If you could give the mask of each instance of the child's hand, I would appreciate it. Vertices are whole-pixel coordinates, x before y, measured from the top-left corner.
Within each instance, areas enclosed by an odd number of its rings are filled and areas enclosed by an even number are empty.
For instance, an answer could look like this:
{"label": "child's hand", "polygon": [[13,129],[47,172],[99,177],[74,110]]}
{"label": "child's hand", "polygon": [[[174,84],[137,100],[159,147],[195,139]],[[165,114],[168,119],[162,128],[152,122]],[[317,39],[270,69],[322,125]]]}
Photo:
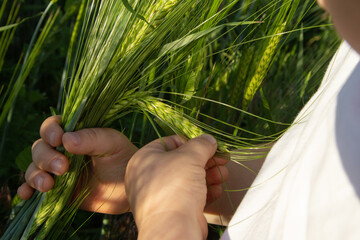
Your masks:
{"label": "child's hand", "polygon": [[221,174],[226,181],[227,177],[227,169],[223,165],[228,161],[224,159],[218,159],[218,165],[211,168],[212,176],[206,179],[206,166],[215,153],[217,148],[216,140],[211,135],[203,135],[203,136],[193,139],[185,143],[183,139],[177,136],[167,137],[161,140],[157,140],[145,146],[136,153],[131,159],[128,164],[125,178],[126,192],[139,229],[139,239],[160,239],[198,239],[206,237],[207,233],[207,225],[203,212],[206,202],[207,188],[207,184],[216,184],[215,189],[221,189],[220,183],[222,183]]}
{"label": "child's hand", "polygon": [[55,147],[63,145],[68,152],[80,155],[89,155],[92,159],[88,169],[93,178],[89,180],[94,182],[95,187],[90,194],[81,205],[81,209],[92,211],[115,214],[120,214],[130,210],[126,196],[124,184],[124,177],[126,168],[128,161],[137,150],[137,149],[124,135],[117,131],[112,129],[85,129],[72,133],[64,133],[60,126],[60,116],[51,117],[44,121],[40,129],[41,138],[34,143],[32,150],[33,163],[28,168],[25,175],[26,182],[18,188],[18,195],[23,199],[28,199],[32,196],[34,189],[44,192],[50,191],[54,184],[54,179],[49,173],[57,175],[63,175],[68,170],[69,164],[68,159],[62,154],[55,150]]}

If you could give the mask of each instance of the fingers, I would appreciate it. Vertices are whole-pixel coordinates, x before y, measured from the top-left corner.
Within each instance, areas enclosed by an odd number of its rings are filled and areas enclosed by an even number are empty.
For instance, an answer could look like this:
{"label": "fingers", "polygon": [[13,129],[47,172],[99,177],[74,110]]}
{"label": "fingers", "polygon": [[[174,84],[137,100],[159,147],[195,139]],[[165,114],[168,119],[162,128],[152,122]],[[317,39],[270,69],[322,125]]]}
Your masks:
{"label": "fingers", "polygon": [[37,167],[38,168],[42,170],[50,172],[56,175],[62,175],[68,170],[69,164],[69,163],[66,157],[62,154],[57,151],[41,139],[40,139],[33,144],[32,153],[32,157],[33,161]]}
{"label": "fingers", "polygon": [[215,200],[220,198],[223,192],[223,188],[221,184],[216,185],[208,186],[207,197],[206,204],[209,204],[215,201]]}
{"label": "fingers", "polygon": [[200,160],[202,167],[204,167],[206,163],[215,153],[217,149],[217,143],[214,137],[210,135],[205,134],[201,136],[190,140],[186,143],[184,138],[176,135],[159,139],[156,140],[148,144],[142,148],[142,151],[161,152],[165,152],[174,150],[181,154],[187,155],[191,159],[195,158]]}
{"label": "fingers", "polygon": [[225,183],[223,182],[227,181],[229,174],[227,167],[223,166],[217,166],[219,167],[214,167],[207,170],[206,171],[206,176],[207,184],[210,185],[215,185]]}
{"label": "fingers", "polygon": [[181,146],[177,149],[175,150],[177,151],[184,154],[194,157],[199,160],[199,164],[200,162],[203,168],[211,157],[212,158],[215,153],[217,149],[217,143],[215,139],[215,138],[210,135],[205,134],[201,136],[193,139],[192,139]]}
{"label": "fingers", "polygon": [[30,164],[25,174],[25,178],[26,182],[21,185],[18,189],[18,193],[19,197],[25,200],[30,199],[35,189],[42,192],[47,192],[54,186],[54,179],[48,172],[58,175],[64,174],[68,169],[69,164],[68,161],[64,155],[54,150],[54,147],[62,146],[62,137],[64,132],[60,126],[61,118],[60,116],[53,116],[46,119],[42,124],[40,128],[40,134],[41,138],[34,143],[32,149],[32,155],[33,163]]}
{"label": "fingers", "polygon": [[85,129],[74,132],[65,133],[62,140],[64,145],[65,149],[71,153],[81,155],[88,155],[92,156],[103,155],[108,155],[117,153],[121,152],[125,156],[134,154],[138,149],[120,132],[113,129],[105,128],[92,128],[90,129]]}
{"label": "fingers", "polygon": [[31,163],[28,168],[25,174],[25,179],[27,184],[31,187],[41,192],[46,192],[50,190],[53,187],[54,183],[54,179],[46,172],[40,169],[33,163]]}
{"label": "fingers", "polygon": [[223,156],[219,157],[217,156],[212,157],[214,158],[209,159],[209,160],[206,164],[205,168],[207,169],[211,168],[215,166],[223,166],[227,164],[229,162],[230,158],[229,156]]}
{"label": "fingers", "polygon": [[229,174],[228,169],[224,166],[216,166],[206,170],[206,181],[208,186],[207,197],[207,204],[211,203],[215,200],[221,197],[221,196],[223,192],[223,188],[222,186],[225,181],[227,181]]}
{"label": "fingers", "polygon": [[18,188],[17,193],[18,195],[21,199],[26,200],[30,199],[34,192],[34,189],[27,184],[28,183],[24,183]]}
{"label": "fingers", "polygon": [[57,147],[61,145],[62,145],[62,137],[64,132],[60,125],[61,120],[61,116],[53,116],[48,118],[42,123],[42,124],[40,128],[40,135],[42,139],[53,147]]}

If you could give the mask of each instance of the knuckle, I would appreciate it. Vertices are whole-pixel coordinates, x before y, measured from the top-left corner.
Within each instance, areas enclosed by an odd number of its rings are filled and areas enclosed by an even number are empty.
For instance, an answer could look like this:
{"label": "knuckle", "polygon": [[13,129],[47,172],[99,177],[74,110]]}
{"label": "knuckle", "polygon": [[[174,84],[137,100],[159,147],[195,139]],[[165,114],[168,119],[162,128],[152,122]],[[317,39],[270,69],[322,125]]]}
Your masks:
{"label": "knuckle", "polygon": [[201,152],[204,147],[204,146],[203,142],[199,139],[194,139],[189,142],[191,145],[191,149],[195,152],[199,152],[197,151]]}
{"label": "knuckle", "polygon": [[86,138],[91,142],[93,142],[97,140],[98,138],[98,133],[95,129],[91,128],[87,128],[89,129],[84,129],[84,133]]}
{"label": "knuckle", "polygon": [[190,152],[189,157],[191,157],[198,160],[203,160],[204,158],[204,154],[198,151],[195,151],[191,153]]}
{"label": "knuckle", "polygon": [[207,140],[201,137],[193,139],[194,143],[194,147],[195,145],[196,147],[199,151],[205,152],[203,151],[209,151],[209,150],[214,148],[214,146]]}
{"label": "knuckle", "polygon": [[44,155],[43,147],[41,146],[43,143],[42,139],[35,144],[33,145],[32,152],[32,162],[35,166],[39,166],[43,164],[42,163],[44,158],[45,153]]}
{"label": "knuckle", "polygon": [[176,160],[181,161],[183,162],[193,158],[193,155],[191,153],[179,150],[177,151],[173,151],[168,153],[171,154],[171,158],[174,159],[178,159]]}
{"label": "knuckle", "polygon": [[210,145],[206,140],[197,138],[195,139],[194,139],[189,142],[191,145],[191,153],[194,157],[199,158],[203,158],[208,154],[206,154],[211,146]]}
{"label": "knuckle", "polygon": [[51,123],[52,123],[54,119],[53,116],[51,116],[44,120],[40,127],[40,135],[43,136],[45,134],[46,130]]}
{"label": "knuckle", "polygon": [[30,179],[33,174],[34,170],[33,172],[34,168],[34,163],[31,163],[27,169],[25,173],[25,179],[27,183],[30,183]]}
{"label": "knuckle", "polygon": [[59,116],[52,116],[43,121],[39,131],[42,138],[47,141],[58,141],[57,137],[53,137],[53,139],[51,139],[51,136],[61,135],[63,132],[63,131],[60,125],[61,121],[61,117]]}
{"label": "knuckle", "polygon": [[33,144],[31,149],[32,149],[33,152],[35,150],[33,149],[37,149],[36,148],[39,144],[39,143],[44,141],[41,139],[36,140]]}

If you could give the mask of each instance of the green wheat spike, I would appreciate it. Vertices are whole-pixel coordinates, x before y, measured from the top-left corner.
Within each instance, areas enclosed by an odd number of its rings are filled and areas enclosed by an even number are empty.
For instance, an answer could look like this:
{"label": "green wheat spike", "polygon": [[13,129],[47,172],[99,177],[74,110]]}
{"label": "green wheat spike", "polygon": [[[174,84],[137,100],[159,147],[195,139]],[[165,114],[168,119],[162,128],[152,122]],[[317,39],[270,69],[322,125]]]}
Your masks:
{"label": "green wheat spike", "polygon": [[241,93],[244,87],[244,82],[248,73],[249,67],[251,63],[253,57],[254,49],[253,47],[249,47],[245,52],[245,53],[241,58],[237,68],[235,69],[236,73],[235,82],[233,86],[233,89],[230,100],[230,105],[234,106],[238,106],[240,99]]}
{"label": "green wheat spike", "polygon": [[249,105],[253,99],[262,82],[266,75],[270,66],[276,51],[278,45],[281,39],[281,34],[285,28],[286,24],[284,23],[276,29],[275,34],[270,40],[268,46],[267,46],[254,75],[246,88],[242,105],[243,109],[247,109]]}

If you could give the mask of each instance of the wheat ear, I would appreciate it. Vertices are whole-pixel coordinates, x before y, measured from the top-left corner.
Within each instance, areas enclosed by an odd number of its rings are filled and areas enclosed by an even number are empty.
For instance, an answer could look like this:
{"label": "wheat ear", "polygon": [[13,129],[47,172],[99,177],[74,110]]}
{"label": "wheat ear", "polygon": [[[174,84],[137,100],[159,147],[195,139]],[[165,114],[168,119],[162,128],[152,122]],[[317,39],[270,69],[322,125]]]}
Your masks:
{"label": "wheat ear", "polygon": [[249,105],[254,97],[255,94],[259,88],[268,71],[272,61],[274,55],[281,38],[282,34],[281,34],[285,28],[286,24],[283,24],[277,28],[275,32],[276,33],[270,40],[268,46],[267,46],[258,66],[253,77],[252,78],[246,88],[242,105],[243,109],[247,109]]}

